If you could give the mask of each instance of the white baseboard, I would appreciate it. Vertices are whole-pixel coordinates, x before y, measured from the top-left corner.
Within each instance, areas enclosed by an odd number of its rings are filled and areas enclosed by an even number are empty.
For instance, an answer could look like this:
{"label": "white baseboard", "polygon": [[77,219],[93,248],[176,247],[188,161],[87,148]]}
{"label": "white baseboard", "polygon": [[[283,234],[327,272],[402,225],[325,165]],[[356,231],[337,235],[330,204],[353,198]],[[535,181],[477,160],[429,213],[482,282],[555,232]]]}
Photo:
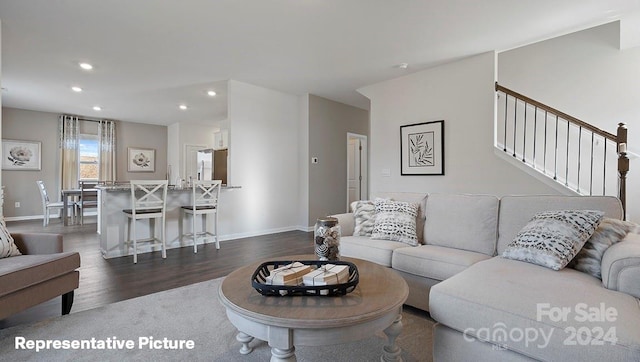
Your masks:
{"label": "white baseboard", "polygon": [[[4,220],[7,221],[17,221],[38,220],[42,220],[44,219],[44,215],[30,215],[26,216],[21,216],[5,217]],[[97,211],[93,211],[91,212],[87,212],[86,211],[85,216],[97,216]],[[61,216],[57,214],[50,216],[50,219],[59,219]]]}
{"label": "white baseboard", "polygon": [[305,232],[313,232],[314,230],[314,226],[298,226],[296,230],[297,230]]}
{"label": "white baseboard", "polygon": [[[305,228],[298,226],[291,226],[289,227],[278,228],[242,233],[238,233],[222,235],[219,236],[219,240],[222,241],[232,240],[245,238],[250,237],[266,235],[285,232],[292,231],[301,231],[308,232],[307,228]],[[313,229],[309,230],[312,231]]]}
{"label": "white baseboard", "polygon": [[[42,215],[33,215],[29,216],[23,216],[5,217],[4,220],[7,221],[17,221],[36,220],[41,220],[45,217]],[[55,219],[59,218],[59,216],[51,216],[51,219]]]}

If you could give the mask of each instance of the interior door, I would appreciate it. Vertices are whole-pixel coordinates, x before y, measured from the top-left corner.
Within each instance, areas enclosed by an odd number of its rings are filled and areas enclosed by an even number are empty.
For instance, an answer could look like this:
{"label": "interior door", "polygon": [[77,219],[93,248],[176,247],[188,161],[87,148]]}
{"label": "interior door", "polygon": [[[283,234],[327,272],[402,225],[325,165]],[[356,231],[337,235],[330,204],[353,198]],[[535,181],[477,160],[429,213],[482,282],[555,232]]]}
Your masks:
{"label": "interior door", "polygon": [[348,187],[347,194],[348,194],[347,211],[348,211],[349,206],[353,201],[362,200],[362,180],[361,157],[361,140],[357,138],[348,138],[347,157],[347,183]]}

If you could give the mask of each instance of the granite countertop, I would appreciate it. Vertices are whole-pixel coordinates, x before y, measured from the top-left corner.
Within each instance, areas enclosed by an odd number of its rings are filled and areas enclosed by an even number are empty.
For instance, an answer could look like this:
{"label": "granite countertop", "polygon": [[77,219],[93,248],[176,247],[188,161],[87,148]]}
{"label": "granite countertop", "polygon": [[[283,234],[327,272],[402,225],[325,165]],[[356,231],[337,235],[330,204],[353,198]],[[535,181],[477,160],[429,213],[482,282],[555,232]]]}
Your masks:
{"label": "granite countertop", "polygon": [[[96,189],[108,191],[129,191],[131,188],[129,183],[118,183],[114,185],[96,185]],[[168,185],[168,191],[190,191],[193,189],[190,187],[178,187],[175,185]],[[222,190],[227,189],[238,189],[242,187],[240,186],[228,185],[224,184],[221,187]]]}

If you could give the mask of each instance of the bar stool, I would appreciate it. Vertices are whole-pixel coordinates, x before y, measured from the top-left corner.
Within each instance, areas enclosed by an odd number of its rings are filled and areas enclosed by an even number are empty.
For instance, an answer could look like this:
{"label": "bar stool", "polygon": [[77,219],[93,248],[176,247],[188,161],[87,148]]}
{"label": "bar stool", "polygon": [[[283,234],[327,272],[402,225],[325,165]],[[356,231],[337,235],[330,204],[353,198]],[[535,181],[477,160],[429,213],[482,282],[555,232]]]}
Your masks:
{"label": "bar stool", "polygon": [[[179,229],[181,243],[185,236],[193,238],[194,253],[197,253],[197,240],[200,239],[203,243],[213,238],[216,243],[216,249],[220,248],[218,236],[218,201],[222,180],[201,180],[197,181],[193,181],[192,190],[191,205],[181,207],[181,211]],[[206,216],[210,214],[215,214],[214,225],[215,233],[209,232],[207,228]],[[192,218],[192,224],[191,233],[184,233],[184,219],[190,214]],[[202,232],[196,232],[196,216],[201,215]]]}
{"label": "bar stool", "polygon": [[[123,211],[128,218],[127,245],[133,244],[134,253],[133,258],[134,263],[137,263],[137,242],[148,242],[153,246],[160,245],[162,248],[162,258],[166,258],[166,243],[165,239],[166,211],[167,180],[130,180],[131,188],[131,209],[124,209]],[[147,219],[150,221],[150,238],[138,239],[136,228],[136,221]],[[161,237],[157,238],[155,234],[155,219],[161,219]]]}

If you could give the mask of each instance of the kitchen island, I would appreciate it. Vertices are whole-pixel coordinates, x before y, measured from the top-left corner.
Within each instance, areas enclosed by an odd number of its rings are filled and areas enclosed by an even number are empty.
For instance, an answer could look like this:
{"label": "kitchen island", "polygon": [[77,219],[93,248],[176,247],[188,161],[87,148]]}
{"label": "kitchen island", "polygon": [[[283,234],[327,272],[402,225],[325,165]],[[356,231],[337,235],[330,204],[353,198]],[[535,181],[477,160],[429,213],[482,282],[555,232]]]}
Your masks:
{"label": "kitchen island", "polygon": [[[115,185],[97,185],[98,195],[98,221],[97,230],[100,235],[100,247],[103,258],[110,258],[133,255],[133,248],[125,243],[127,235],[128,219],[122,210],[131,208],[131,190],[129,184],[119,184]],[[187,237],[181,242],[179,233],[180,207],[191,204],[192,189],[190,187],[180,188],[170,185],[167,190],[166,211],[166,245],[167,249],[193,245],[191,238]],[[147,220],[139,220],[137,230],[138,236],[144,238],[150,235],[152,223]],[[240,186],[229,186],[223,185],[220,194],[219,207],[224,209],[224,193],[240,188]],[[160,247],[139,243],[138,248],[138,253],[160,251]],[[215,230],[212,216],[207,221],[207,230]],[[188,220],[185,224],[185,232],[191,232],[191,224]],[[160,235],[160,224],[158,221],[155,226],[156,235]],[[196,226],[200,230],[200,220]]]}

